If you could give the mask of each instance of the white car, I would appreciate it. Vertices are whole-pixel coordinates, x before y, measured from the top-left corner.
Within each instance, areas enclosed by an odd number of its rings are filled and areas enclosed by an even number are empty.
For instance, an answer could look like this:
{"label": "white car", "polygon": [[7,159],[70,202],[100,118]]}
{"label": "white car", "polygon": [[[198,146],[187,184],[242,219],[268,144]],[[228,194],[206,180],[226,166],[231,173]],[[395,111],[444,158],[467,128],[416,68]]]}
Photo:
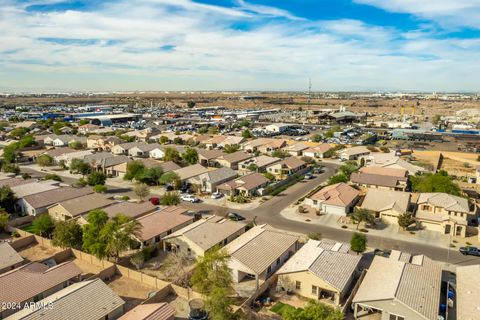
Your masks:
{"label": "white car", "polygon": [[181,196],[181,200],[184,201],[194,203],[199,202],[200,200],[192,195],[188,194],[182,194]]}
{"label": "white car", "polygon": [[217,191],[217,192],[212,193],[211,198],[214,199],[218,199],[222,197],[223,195],[223,194]]}

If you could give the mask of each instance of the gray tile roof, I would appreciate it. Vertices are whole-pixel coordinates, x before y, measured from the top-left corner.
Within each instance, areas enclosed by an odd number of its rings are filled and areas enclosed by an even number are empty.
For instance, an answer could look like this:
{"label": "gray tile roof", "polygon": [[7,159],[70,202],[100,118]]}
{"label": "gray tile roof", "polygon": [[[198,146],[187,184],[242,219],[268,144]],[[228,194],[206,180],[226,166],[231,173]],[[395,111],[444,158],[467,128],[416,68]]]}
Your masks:
{"label": "gray tile roof", "polygon": [[145,201],[140,203],[125,201],[121,201],[123,202],[114,203],[111,205],[102,209],[102,210],[106,212],[109,217],[112,218],[117,215],[122,214],[128,216],[132,218],[136,218],[144,215],[150,212],[152,212],[157,209],[151,202]]}
{"label": "gray tile roof", "polygon": [[23,258],[12,248],[10,244],[6,243],[0,243],[0,270],[13,266],[23,261]]}
{"label": "gray tile roof", "polygon": [[74,217],[87,213],[92,210],[106,207],[114,203],[112,200],[108,199],[103,195],[95,193],[75,198],[57,203],[64,208]]}
{"label": "gray tile roof", "polygon": [[422,255],[413,256],[408,262],[400,255],[392,253],[390,258],[375,256],[375,257],[362,283],[353,300],[354,303],[360,303],[368,305],[368,301],[391,300],[398,300],[411,309],[421,315],[423,319],[433,320],[437,319],[440,300],[440,291],[442,275],[441,266],[427,257]]}
{"label": "gray tile roof", "polygon": [[5,319],[14,320],[75,320],[94,320],[103,319],[111,312],[123,306],[126,303],[100,279],[93,280],[76,283],[66,288],[61,290],[42,300],[40,302],[45,304],[52,303],[52,308],[28,309],[23,310]]}
{"label": "gray tile roof", "polygon": [[347,288],[349,281],[356,270],[362,256],[347,253],[349,245],[332,241],[321,241],[309,240],[294,256],[287,261],[276,274],[284,274],[307,271],[308,270],[324,281],[328,283],[340,292],[344,292]]}
{"label": "gray tile roof", "polygon": [[356,172],[351,174],[350,180],[354,183],[361,184],[381,186],[393,188],[400,184],[400,182],[405,182],[409,179],[405,177],[399,177],[377,174],[364,173]]}
{"label": "gray tile roof", "polygon": [[233,170],[227,167],[223,167],[207,172],[206,175],[208,176],[210,184],[211,183],[217,183],[232,179],[234,179],[237,175],[237,173]]}
{"label": "gray tile roof", "polygon": [[457,304],[456,308],[457,312],[457,319],[468,320],[478,320],[480,312],[480,279],[478,275],[480,274],[480,265],[476,265],[457,267],[456,272],[457,276],[456,281]]}

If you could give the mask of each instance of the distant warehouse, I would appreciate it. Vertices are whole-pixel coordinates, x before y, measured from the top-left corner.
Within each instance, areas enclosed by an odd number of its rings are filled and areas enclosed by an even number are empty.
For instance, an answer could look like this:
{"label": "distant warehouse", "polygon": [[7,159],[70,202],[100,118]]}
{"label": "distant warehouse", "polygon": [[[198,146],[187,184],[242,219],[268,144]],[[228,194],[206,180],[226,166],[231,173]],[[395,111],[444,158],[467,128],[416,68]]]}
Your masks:
{"label": "distant warehouse", "polygon": [[111,126],[118,123],[127,123],[133,121],[138,121],[143,118],[141,114],[126,113],[124,114],[96,114],[81,114],[73,115],[74,118],[80,120],[89,120],[92,124],[100,126]]}

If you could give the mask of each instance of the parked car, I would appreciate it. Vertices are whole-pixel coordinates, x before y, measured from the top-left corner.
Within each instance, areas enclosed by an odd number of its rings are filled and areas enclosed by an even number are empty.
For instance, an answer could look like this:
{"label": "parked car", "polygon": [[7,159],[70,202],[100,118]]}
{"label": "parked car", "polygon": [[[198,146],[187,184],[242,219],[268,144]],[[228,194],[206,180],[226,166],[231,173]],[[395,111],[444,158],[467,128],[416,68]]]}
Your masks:
{"label": "parked car", "polygon": [[459,251],[464,255],[467,255],[480,256],[480,249],[476,247],[471,246],[467,246],[465,247],[460,247]]}
{"label": "parked car", "polygon": [[184,201],[193,203],[200,202],[200,199],[199,199],[192,195],[188,194],[182,194],[181,196],[181,200]]}
{"label": "parked car", "polygon": [[223,195],[222,193],[217,191],[217,192],[212,193],[211,198],[214,199],[218,199],[222,197]]}
{"label": "parked car", "polygon": [[231,212],[229,213],[228,214],[228,218],[231,220],[238,221],[242,221],[246,219],[246,218],[237,213]]}
{"label": "parked car", "polygon": [[148,200],[154,205],[159,205],[160,201],[161,200],[157,197],[152,197]]}
{"label": "parked car", "polygon": [[313,174],[311,173],[306,173],[304,177],[305,180],[309,180],[314,178]]}

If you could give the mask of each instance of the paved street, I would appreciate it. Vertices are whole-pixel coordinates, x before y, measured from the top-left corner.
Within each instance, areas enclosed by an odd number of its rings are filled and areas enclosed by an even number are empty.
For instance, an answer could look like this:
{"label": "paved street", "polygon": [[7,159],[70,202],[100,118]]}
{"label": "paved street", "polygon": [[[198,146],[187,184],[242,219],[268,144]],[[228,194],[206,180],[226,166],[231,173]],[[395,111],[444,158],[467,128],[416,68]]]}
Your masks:
{"label": "paved street", "polygon": [[[338,166],[331,163],[324,163],[325,167],[324,173],[317,175],[315,179],[300,182],[289,188],[280,194],[265,202],[259,208],[252,210],[236,210],[230,209],[222,205],[215,205],[200,203],[196,204],[186,203],[182,203],[182,205],[193,210],[202,210],[221,215],[225,215],[231,211],[237,212],[251,220],[255,218],[257,223],[266,223],[276,228],[286,230],[292,232],[306,234],[316,232],[321,233],[323,238],[345,242],[349,242],[351,238],[352,232],[350,231],[317,224],[311,224],[304,222],[290,220],[282,216],[280,212],[320,184],[326,181],[335,171]],[[446,248],[415,242],[403,241],[380,236],[368,235],[368,245],[373,248],[390,249],[396,249],[416,254],[421,253],[426,255],[436,260],[461,265],[478,264],[480,261],[480,257],[464,256],[459,253],[457,248],[452,248],[450,251]],[[26,168],[22,168],[22,172],[27,172],[36,177],[44,176],[46,172],[39,172]],[[71,183],[76,179],[68,178],[63,178],[64,182]],[[118,187],[110,186],[108,188],[118,189]],[[126,193],[130,190],[124,190]]]}

